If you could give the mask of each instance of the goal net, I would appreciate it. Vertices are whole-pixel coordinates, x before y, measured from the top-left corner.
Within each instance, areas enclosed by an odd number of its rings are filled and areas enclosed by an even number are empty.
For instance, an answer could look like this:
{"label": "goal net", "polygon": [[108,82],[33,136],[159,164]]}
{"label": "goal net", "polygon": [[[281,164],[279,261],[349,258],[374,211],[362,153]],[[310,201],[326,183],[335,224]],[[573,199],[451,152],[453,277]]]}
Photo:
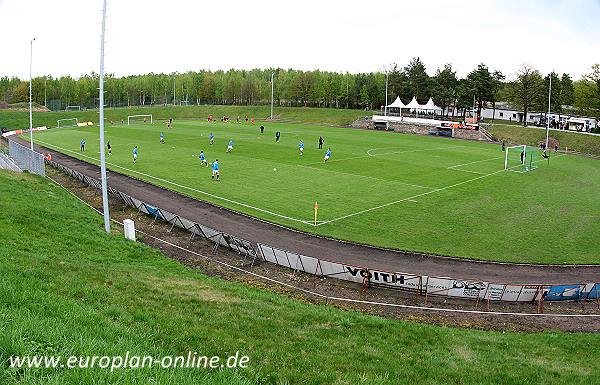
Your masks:
{"label": "goal net", "polygon": [[81,106],[77,105],[68,105],[65,107],[65,111],[81,111]]}
{"label": "goal net", "polygon": [[523,173],[535,170],[538,166],[538,158],[539,156],[537,148],[531,147],[524,145],[519,145],[517,146],[512,146],[506,147],[505,151],[504,170]]}
{"label": "goal net", "polygon": [[79,122],[78,123],[78,118],[67,118],[63,119],[58,119],[57,122],[57,128],[65,127],[69,127],[76,126]]}
{"label": "goal net", "polygon": [[151,114],[147,115],[137,115],[127,116],[127,124],[130,125],[130,123],[135,123],[139,122],[148,123],[148,122],[152,124],[153,122],[153,118]]}

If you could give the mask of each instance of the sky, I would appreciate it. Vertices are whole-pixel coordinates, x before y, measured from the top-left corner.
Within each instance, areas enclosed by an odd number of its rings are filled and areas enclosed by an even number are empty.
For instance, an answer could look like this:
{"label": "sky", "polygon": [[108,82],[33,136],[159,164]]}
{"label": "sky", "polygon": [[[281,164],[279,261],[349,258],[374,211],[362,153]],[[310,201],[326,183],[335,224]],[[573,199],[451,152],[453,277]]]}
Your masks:
{"label": "sky", "polygon": [[[385,70],[392,62],[404,67],[412,57],[420,57],[431,76],[446,63],[451,63],[460,76],[464,76],[483,61],[490,69],[502,71],[510,81],[520,64],[529,63],[544,73],[551,71],[570,73],[575,80],[589,71],[592,64],[600,62],[600,0],[423,0],[403,1],[305,0],[292,2],[272,0],[222,0],[218,1],[180,0],[109,0],[107,4],[105,70],[118,76],[147,73],[174,72],[205,69],[215,70],[265,68],[275,67],[308,70],[316,69],[356,73]],[[0,0],[0,76],[16,76],[29,79],[29,51],[31,38],[36,37],[33,46],[33,76],[77,76],[99,70],[102,0]]]}

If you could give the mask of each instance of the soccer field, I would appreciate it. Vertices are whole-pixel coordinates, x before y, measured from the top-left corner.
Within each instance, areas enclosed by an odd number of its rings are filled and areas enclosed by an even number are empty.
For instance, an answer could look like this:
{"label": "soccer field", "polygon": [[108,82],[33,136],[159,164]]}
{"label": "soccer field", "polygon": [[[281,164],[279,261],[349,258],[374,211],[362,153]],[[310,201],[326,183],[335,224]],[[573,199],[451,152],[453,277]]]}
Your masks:
{"label": "soccer field", "polygon": [[[273,222],[312,233],[372,245],[475,259],[535,263],[598,263],[600,257],[600,197],[600,162],[576,156],[553,155],[549,163],[540,160],[535,171],[525,173],[504,171],[504,154],[498,145],[432,137],[415,136],[386,132],[289,124],[265,123],[265,133],[260,135],[260,124],[211,123],[204,121],[175,121],[173,129],[167,129],[164,122],[156,120],[154,124],[106,125],[106,137],[112,145],[113,153],[108,159],[108,168],[208,201]],[[34,134],[37,143],[96,164],[99,158],[98,127],[78,127],[51,130]],[[198,158],[201,149],[210,163],[219,160],[221,178],[219,182],[211,181],[210,167],[202,167]],[[327,146],[332,148],[332,158],[325,165],[323,158]],[[139,148],[138,162],[133,164],[132,151],[134,144]],[[80,139],[87,140],[86,152],[79,152]],[[304,156],[299,155],[298,144],[301,139],[305,144]],[[225,153],[229,139],[234,141],[233,152]],[[318,149],[318,136],[325,138],[324,149]],[[314,222],[314,202],[319,206],[316,226]],[[281,142],[275,143],[275,131],[281,131]],[[160,132],[165,134],[166,144],[159,144]],[[209,145],[209,132],[215,135],[214,145]]]}

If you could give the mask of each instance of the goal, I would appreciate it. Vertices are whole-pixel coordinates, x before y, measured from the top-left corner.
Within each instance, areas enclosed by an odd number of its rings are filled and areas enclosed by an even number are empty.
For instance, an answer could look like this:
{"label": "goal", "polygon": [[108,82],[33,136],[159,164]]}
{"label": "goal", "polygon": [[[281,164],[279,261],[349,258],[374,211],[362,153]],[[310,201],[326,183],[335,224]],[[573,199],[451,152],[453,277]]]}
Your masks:
{"label": "goal", "polygon": [[532,171],[538,168],[537,164],[538,153],[536,148],[523,145],[519,145],[513,146],[506,147],[505,151],[504,170],[522,173]]}
{"label": "goal", "polygon": [[65,111],[81,111],[81,106],[79,105],[69,105],[65,106]]}
{"label": "goal", "polygon": [[57,122],[57,128],[65,127],[69,126],[68,127],[76,126],[79,122],[78,123],[78,118],[66,118],[64,119],[58,119]]}
{"label": "goal", "polygon": [[148,122],[152,124],[153,122],[153,117],[150,113],[149,115],[137,115],[127,116],[127,123],[129,126],[131,122],[140,122],[138,121]]}

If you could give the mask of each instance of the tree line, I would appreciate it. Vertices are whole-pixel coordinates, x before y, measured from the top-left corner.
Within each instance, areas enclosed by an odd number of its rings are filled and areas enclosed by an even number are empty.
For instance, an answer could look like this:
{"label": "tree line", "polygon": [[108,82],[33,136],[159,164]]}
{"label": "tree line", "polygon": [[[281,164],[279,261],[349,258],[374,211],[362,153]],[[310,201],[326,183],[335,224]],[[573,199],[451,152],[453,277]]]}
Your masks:
{"label": "tree line", "polygon": [[[378,109],[385,104],[385,90],[387,77],[389,104],[397,95],[407,104],[414,95],[420,103],[425,103],[431,96],[437,105],[447,110],[464,112],[475,104],[478,112],[485,107],[494,107],[500,100],[526,112],[547,110],[548,90],[552,78],[551,110],[562,113],[564,105],[573,106],[578,113],[598,116],[600,112],[600,65],[594,65],[590,72],[574,82],[569,74],[550,73],[544,77],[537,69],[525,64],[519,67],[510,81],[501,71],[489,69],[484,63],[480,64],[463,78],[459,77],[450,63],[436,70],[433,76],[428,75],[425,64],[417,56],[404,66],[393,64],[385,71],[355,74],[321,71],[304,71],[289,69],[266,69],[215,71],[191,71],[184,73],[150,74],[119,77],[109,74],[105,77],[105,99],[107,107],[180,104],[258,105],[271,103],[271,75],[275,79],[274,94],[275,104],[279,106],[308,106],[312,107]],[[75,78],[68,76],[57,77],[39,76],[32,80],[33,101],[54,110],[63,109],[71,104],[85,108],[98,108],[98,74],[92,73]],[[0,99],[8,103],[28,102],[29,82],[18,78],[0,77]]]}

